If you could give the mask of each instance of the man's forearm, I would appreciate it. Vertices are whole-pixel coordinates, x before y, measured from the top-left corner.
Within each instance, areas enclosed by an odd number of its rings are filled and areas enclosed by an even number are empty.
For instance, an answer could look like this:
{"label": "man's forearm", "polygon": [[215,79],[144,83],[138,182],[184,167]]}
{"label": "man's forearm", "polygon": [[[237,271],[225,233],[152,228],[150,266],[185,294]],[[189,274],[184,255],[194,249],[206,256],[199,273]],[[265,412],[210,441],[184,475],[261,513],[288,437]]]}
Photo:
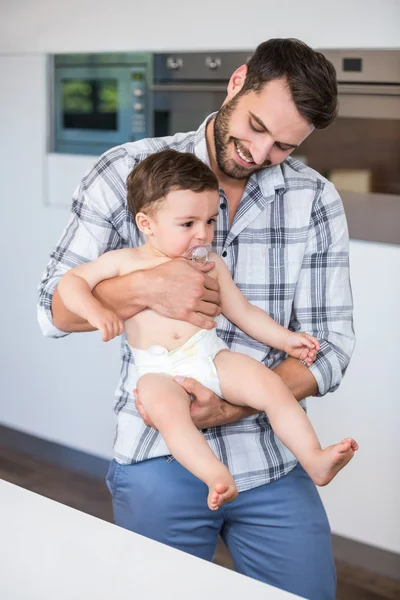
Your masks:
{"label": "man's forearm", "polygon": [[[145,285],[143,272],[139,271],[129,274],[100,282],[93,290],[94,297],[98,300],[106,307],[114,311],[121,320],[125,320],[135,315],[146,307],[144,296]],[[52,307],[53,321],[55,326],[62,331],[69,332],[84,332],[93,331],[93,327],[84,320],[67,309],[64,305],[56,289],[52,301]]]}
{"label": "man's forearm", "polygon": [[[277,366],[273,371],[280,376],[283,381],[298,401],[317,394],[318,390],[317,382],[308,368],[297,359],[289,357]],[[260,411],[249,407],[243,407],[231,404],[226,401],[222,403],[222,410],[220,422],[216,425],[228,424],[255,414]]]}
{"label": "man's forearm", "polygon": [[221,413],[220,417],[215,424],[215,426],[223,425],[232,423],[258,413],[259,411],[253,408],[235,405],[233,405],[226,401],[222,399],[221,406]]}
{"label": "man's forearm", "polygon": [[288,357],[274,369],[274,373],[280,376],[283,381],[298,401],[300,401],[310,396],[315,396],[318,392],[318,386],[316,380],[307,366],[297,359],[290,357]]}

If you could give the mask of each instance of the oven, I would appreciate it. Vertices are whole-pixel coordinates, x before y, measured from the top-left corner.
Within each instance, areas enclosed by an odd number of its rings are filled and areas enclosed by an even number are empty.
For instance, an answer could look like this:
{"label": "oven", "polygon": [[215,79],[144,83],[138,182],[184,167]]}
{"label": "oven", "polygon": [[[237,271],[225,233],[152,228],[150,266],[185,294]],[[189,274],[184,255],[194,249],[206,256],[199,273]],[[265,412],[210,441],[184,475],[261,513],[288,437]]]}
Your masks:
{"label": "oven", "polygon": [[367,196],[384,195],[400,195],[400,50],[320,50],[334,64],[337,74],[339,97],[339,116],[326,130],[315,130],[301,145],[296,153],[309,165],[332,181],[345,199],[347,193]]}
{"label": "oven", "polygon": [[207,115],[219,109],[226,97],[228,81],[231,75],[237,68],[249,60],[252,52],[225,52],[195,53],[186,52],[182,53],[155,54],[153,58],[153,85],[151,86],[153,119],[153,136],[158,137],[173,135],[179,132],[185,132],[197,129]]}
{"label": "oven", "polygon": [[88,54],[54,55],[53,60],[53,117],[52,145],[55,152],[79,154],[98,155],[112,147],[130,141],[136,141],[151,135],[152,125],[149,103],[149,89],[152,63],[150,54],[140,53]]}

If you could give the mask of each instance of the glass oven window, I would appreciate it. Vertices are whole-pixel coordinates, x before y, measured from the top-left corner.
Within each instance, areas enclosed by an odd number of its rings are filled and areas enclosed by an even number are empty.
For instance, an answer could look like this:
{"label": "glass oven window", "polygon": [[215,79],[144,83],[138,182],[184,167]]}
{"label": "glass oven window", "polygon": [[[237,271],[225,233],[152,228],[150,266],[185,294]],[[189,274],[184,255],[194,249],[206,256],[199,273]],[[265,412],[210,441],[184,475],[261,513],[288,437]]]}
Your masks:
{"label": "glass oven window", "polygon": [[186,132],[196,130],[210,113],[219,110],[226,96],[225,90],[220,92],[192,91],[187,90],[178,92],[158,92],[154,93],[153,100],[154,110],[153,114],[154,126],[154,133],[155,137],[162,137],[172,135],[181,132]]}
{"label": "glass oven window", "polygon": [[356,118],[340,117],[330,126],[324,130],[315,130],[301,145],[295,153],[311,167],[315,169],[333,182],[339,191],[347,191],[359,193],[400,194],[400,119],[374,118]]}
{"label": "glass oven window", "polygon": [[61,83],[61,93],[62,121],[64,129],[79,129],[109,131],[116,131],[118,127],[118,91],[117,80],[109,79],[64,79]]}

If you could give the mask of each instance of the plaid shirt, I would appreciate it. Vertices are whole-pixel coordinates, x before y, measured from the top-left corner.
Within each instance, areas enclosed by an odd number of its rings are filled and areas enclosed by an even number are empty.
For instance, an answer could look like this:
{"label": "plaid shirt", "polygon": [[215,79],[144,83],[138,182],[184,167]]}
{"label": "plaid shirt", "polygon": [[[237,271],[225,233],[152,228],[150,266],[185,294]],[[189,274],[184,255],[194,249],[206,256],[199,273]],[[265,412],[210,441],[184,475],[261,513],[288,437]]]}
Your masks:
{"label": "plaid shirt", "polygon": [[[321,349],[311,369],[322,395],[337,388],[347,367],[354,345],[351,289],[349,280],[348,233],[342,202],[333,185],[312,169],[288,157],[281,165],[258,172],[250,177],[231,227],[228,221],[227,199],[220,188],[220,209],[214,237],[214,250],[224,258],[237,285],[250,302],[266,311],[281,325],[310,333],[320,340]],[[38,316],[43,333],[51,338],[67,335],[53,326],[51,311],[52,296],[61,276],[72,267],[94,259],[109,250],[140,245],[143,241],[128,210],[126,200],[126,180],[130,171],[148,155],[165,148],[193,153],[209,165],[205,134],[207,119],[196,132],[130,143],[111,149],[99,158],[92,170],[85,175],[73,198],[70,220],[49,262],[41,283]],[[266,415],[260,414],[231,424],[210,428],[203,432],[213,451],[230,469],[241,491],[275,480],[288,472],[297,464],[294,456],[274,435]],[[137,377],[129,349],[123,341],[121,378],[116,392],[115,410],[118,422],[113,454],[119,463],[129,464],[159,456],[169,456],[169,451],[159,433],[144,425],[136,410],[132,393]],[[232,350],[244,353],[273,368],[285,358],[284,354],[249,337],[222,316],[219,320],[218,334]]]}

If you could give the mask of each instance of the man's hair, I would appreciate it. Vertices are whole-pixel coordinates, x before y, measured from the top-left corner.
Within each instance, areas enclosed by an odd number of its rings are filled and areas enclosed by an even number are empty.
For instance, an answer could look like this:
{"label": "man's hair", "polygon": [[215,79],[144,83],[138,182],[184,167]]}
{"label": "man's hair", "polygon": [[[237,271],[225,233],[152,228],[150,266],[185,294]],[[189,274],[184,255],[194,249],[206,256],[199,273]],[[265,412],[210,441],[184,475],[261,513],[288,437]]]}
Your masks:
{"label": "man's hair", "polygon": [[167,149],[153,154],[147,157],[134,168],[127,178],[127,200],[129,209],[134,217],[141,211],[152,213],[157,209],[157,205],[166,197],[169,192],[176,190],[190,190],[195,192],[212,191],[217,191],[219,187],[217,178],[210,168],[193,154],[187,152],[183,153],[171,149]]}
{"label": "man's hair", "polygon": [[322,53],[315,51],[303,42],[292,38],[283,39],[275,38],[260,44],[247,64],[248,72],[240,95],[252,91],[259,94],[267,82],[278,79],[286,79],[293,100],[300,114],[317,129],[323,129],[332,123],[336,116],[338,108],[336,71],[332,63],[324,57]]}

